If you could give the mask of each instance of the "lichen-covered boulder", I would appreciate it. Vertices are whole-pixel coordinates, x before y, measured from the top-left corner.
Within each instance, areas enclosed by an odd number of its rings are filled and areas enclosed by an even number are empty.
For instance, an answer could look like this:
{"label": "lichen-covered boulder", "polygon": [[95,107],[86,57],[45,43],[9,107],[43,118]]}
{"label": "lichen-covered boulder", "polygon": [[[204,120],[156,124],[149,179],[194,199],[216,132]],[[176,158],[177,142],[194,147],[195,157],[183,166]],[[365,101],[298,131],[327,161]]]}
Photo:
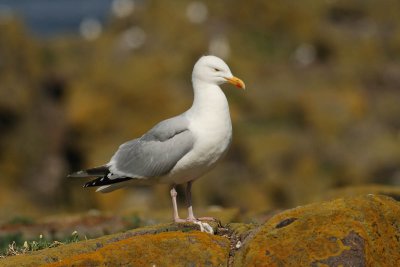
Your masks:
{"label": "lichen-covered boulder", "polygon": [[145,227],[121,233],[38,251],[22,255],[0,259],[0,266],[50,266],[54,267],[69,266],[297,266],[335,266],[400,266],[400,203],[388,196],[365,195],[351,198],[342,198],[327,202],[321,202],[299,207],[279,213],[262,225],[233,223],[223,226],[218,223],[210,223],[215,234],[200,232],[197,224],[166,224]]}
{"label": "lichen-covered boulder", "polygon": [[[154,266],[225,266],[228,259],[230,248],[230,243],[229,238],[198,231],[198,225],[192,224],[166,224],[146,227],[112,235],[53,248],[41,250],[33,253],[0,259],[0,266]],[[218,224],[211,224],[215,231]]]}
{"label": "lichen-covered boulder", "polygon": [[353,198],[338,199],[330,202],[316,203],[285,211],[272,217],[268,222],[250,235],[245,242],[244,246],[236,252],[234,266],[380,266],[400,266],[400,204],[391,198],[384,196],[367,195]]}
{"label": "lichen-covered boulder", "polygon": [[226,266],[229,253],[229,242],[227,238],[196,231],[188,233],[178,232],[167,232],[151,235],[147,235],[137,236],[111,243],[92,252],[79,254],[48,265],[48,267],[77,266]]}

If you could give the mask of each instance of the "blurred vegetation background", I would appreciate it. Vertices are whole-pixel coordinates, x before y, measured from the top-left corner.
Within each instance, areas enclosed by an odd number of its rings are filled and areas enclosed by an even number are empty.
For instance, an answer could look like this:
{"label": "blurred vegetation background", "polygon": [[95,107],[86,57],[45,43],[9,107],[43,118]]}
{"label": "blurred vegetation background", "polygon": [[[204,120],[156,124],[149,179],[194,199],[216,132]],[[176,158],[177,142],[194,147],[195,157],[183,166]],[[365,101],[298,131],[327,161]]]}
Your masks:
{"label": "blurred vegetation background", "polygon": [[[225,58],[233,73],[244,80],[248,89],[244,93],[229,86],[223,86],[230,103],[234,131],[233,144],[226,158],[211,172],[195,183],[193,196],[195,208],[214,205],[239,208],[243,211],[260,212],[308,203],[336,188],[373,183],[396,185],[400,184],[400,2],[392,0],[377,1],[341,0],[311,1],[163,1],[107,0],[108,10],[103,19],[87,17],[81,21],[75,32],[60,32],[41,35],[34,32],[24,22],[24,16],[0,4],[0,220],[22,214],[32,215],[85,211],[94,208],[107,211],[170,209],[169,188],[164,185],[123,190],[104,195],[80,187],[85,181],[65,179],[69,172],[106,163],[121,143],[141,135],[159,121],[180,113],[190,107],[192,99],[191,74],[193,64],[202,55],[210,53]],[[41,15],[63,19],[63,10],[58,13]],[[69,1],[78,10],[83,1]],[[97,4],[90,2],[89,9]]]}

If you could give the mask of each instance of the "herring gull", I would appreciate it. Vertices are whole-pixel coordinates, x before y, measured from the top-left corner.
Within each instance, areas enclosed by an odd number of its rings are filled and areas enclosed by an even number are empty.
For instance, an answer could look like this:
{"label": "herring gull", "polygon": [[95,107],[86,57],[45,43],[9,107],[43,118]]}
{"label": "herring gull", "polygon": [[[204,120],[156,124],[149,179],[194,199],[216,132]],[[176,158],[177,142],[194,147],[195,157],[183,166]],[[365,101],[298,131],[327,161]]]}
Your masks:
{"label": "herring gull", "polygon": [[[171,194],[173,209],[173,221],[178,222],[199,222],[193,212],[191,197],[191,187],[193,182],[215,166],[228,149],[232,138],[232,128],[227,98],[219,86],[225,83],[230,83],[244,90],[245,86],[242,80],[232,75],[229,66],[221,59],[212,55],[201,57],[194,66],[192,74],[192,81],[194,93],[194,98],[192,106],[182,114],[160,122],[141,137],[122,144],[108,163],[102,166],[72,173],[67,177],[94,177],[95,179],[86,183],[84,187],[98,186],[96,192],[107,193],[123,187],[137,183],[143,183],[147,184],[162,183],[171,185]],[[175,186],[186,183],[186,191],[185,189],[188,212],[187,220],[179,218],[176,198],[177,194]]]}

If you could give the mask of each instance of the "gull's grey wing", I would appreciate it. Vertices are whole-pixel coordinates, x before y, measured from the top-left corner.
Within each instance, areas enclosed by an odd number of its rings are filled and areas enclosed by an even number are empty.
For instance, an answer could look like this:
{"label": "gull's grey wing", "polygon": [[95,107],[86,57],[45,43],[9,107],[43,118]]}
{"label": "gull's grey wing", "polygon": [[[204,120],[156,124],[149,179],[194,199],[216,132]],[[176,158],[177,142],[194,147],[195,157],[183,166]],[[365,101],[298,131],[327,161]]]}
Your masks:
{"label": "gull's grey wing", "polygon": [[194,137],[188,128],[188,120],[182,115],[161,122],[154,127],[147,133],[140,138],[129,141],[121,145],[118,150],[112,158],[110,162],[110,170],[121,173],[129,177],[151,177],[162,176],[169,172],[182,157],[192,149],[194,142]]}

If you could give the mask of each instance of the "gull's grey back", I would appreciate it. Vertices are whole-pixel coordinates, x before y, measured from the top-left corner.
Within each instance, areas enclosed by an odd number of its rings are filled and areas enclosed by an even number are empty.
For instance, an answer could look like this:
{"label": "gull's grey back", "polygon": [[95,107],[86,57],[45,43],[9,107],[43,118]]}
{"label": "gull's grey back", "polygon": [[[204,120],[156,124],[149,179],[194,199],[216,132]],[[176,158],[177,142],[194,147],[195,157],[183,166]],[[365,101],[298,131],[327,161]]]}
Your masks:
{"label": "gull's grey back", "polygon": [[110,162],[112,164],[111,168],[123,173],[130,177],[155,177],[164,175],[169,172],[184,155],[193,148],[194,140],[193,134],[189,131],[187,119],[182,115],[161,122],[155,126],[147,133],[140,138],[129,141],[120,146]]}

